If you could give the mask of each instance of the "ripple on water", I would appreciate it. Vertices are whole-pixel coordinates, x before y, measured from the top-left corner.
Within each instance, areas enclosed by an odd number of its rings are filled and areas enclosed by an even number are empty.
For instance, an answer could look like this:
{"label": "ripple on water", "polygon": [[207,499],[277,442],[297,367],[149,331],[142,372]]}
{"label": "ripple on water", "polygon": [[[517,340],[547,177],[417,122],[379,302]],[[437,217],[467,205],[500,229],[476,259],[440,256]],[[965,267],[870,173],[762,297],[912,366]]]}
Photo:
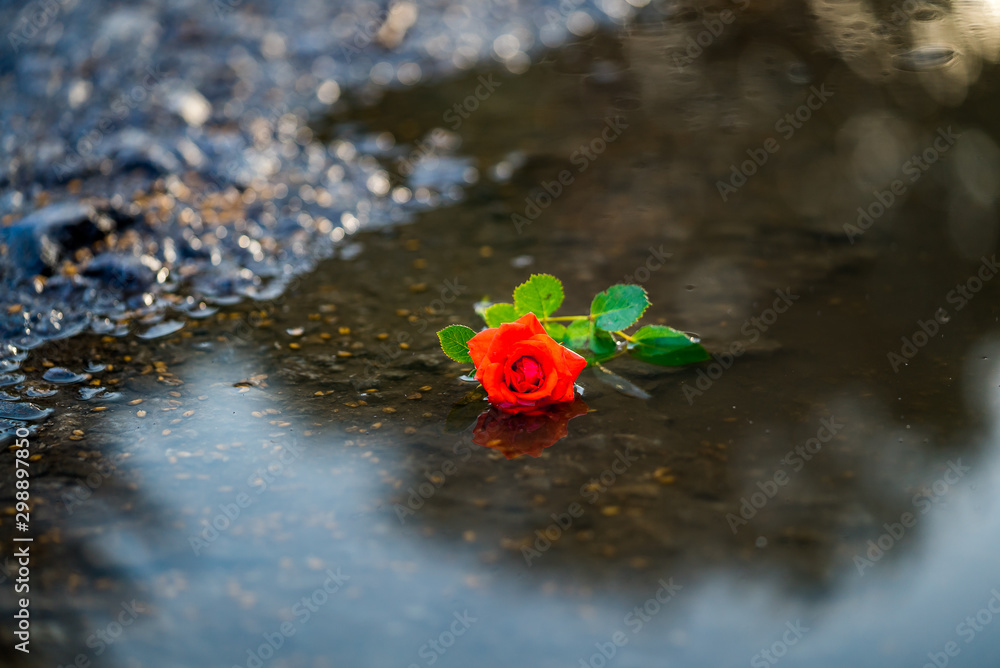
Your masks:
{"label": "ripple on water", "polygon": [[17,422],[0,419],[0,447],[5,447],[14,441],[18,429],[28,428],[30,433],[35,434],[35,428],[27,426],[24,422]]}
{"label": "ripple on water", "polygon": [[916,72],[940,68],[952,62],[957,56],[956,51],[950,47],[937,45],[920,46],[908,52],[894,56],[892,62],[897,69]]}
{"label": "ripple on water", "polygon": [[104,387],[85,387],[79,389],[79,396],[81,400],[88,401],[97,398],[101,399],[103,401],[110,401],[115,400],[121,397],[121,394],[117,392],[107,392]]}
{"label": "ripple on water", "polygon": [[24,381],[26,377],[22,374],[16,373],[7,373],[5,374],[0,374],[0,387],[4,387],[18,384]]}
{"label": "ripple on water", "polygon": [[46,417],[52,413],[52,409],[43,409],[33,404],[25,402],[16,402],[0,401],[0,418],[30,421],[38,420]]}
{"label": "ripple on water", "polygon": [[57,394],[58,390],[54,388],[47,388],[29,387],[25,392],[25,396],[29,398],[45,398],[53,396]]}
{"label": "ripple on water", "polygon": [[72,384],[86,381],[90,377],[85,374],[78,374],[61,367],[54,367],[47,370],[43,376],[43,379],[49,382],[60,384]]}
{"label": "ripple on water", "polygon": [[154,325],[144,332],[139,334],[139,338],[146,339],[155,339],[170,335],[182,329],[185,324],[183,321],[173,320],[168,320]]}

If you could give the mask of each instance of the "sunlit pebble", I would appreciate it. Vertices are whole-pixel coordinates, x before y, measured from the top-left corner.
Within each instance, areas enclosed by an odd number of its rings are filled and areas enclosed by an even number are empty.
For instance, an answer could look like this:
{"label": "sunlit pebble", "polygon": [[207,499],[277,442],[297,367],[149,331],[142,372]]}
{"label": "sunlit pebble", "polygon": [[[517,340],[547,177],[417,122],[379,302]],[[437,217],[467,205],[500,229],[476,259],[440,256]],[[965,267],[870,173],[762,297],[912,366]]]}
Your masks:
{"label": "sunlit pebble", "polygon": [[391,185],[385,174],[381,172],[376,173],[371,175],[367,181],[366,186],[374,195],[382,196],[386,195],[389,191]]}
{"label": "sunlit pebble", "polygon": [[324,104],[332,104],[338,100],[341,92],[339,84],[335,81],[331,80],[326,80],[321,83],[316,92],[317,99]]}
{"label": "sunlit pebble", "polygon": [[403,63],[398,69],[396,75],[398,80],[405,85],[414,85],[420,82],[422,75],[421,67],[415,63]]}
{"label": "sunlit pebble", "polygon": [[515,168],[513,164],[507,161],[501,161],[494,166],[491,171],[491,176],[495,181],[504,182],[510,179],[513,174]]}
{"label": "sunlit pebble", "polygon": [[391,82],[395,74],[395,71],[391,63],[382,61],[371,68],[370,77],[372,82],[378,85],[386,85]]}
{"label": "sunlit pebble", "polygon": [[[357,154],[357,150],[354,145],[348,142],[340,142],[335,149],[335,153],[336,157],[345,162],[349,162],[353,161]],[[344,175],[342,166],[337,172],[339,175],[336,181],[342,180]],[[328,172],[328,177],[333,173],[333,166]]]}
{"label": "sunlit pebble", "polygon": [[514,268],[522,269],[532,265],[535,260],[533,256],[529,255],[521,255],[515,257],[511,259],[510,264]]}
{"label": "sunlit pebble", "polygon": [[357,218],[349,212],[343,212],[341,216],[341,224],[347,234],[352,234],[360,228],[360,224]]}
{"label": "sunlit pebble", "polygon": [[584,36],[590,34],[595,29],[596,25],[593,18],[587,13],[583,11],[575,11],[568,15],[566,24],[569,31],[575,35],[580,36]]}
{"label": "sunlit pebble", "polygon": [[68,100],[70,108],[75,108],[86,102],[90,95],[92,90],[92,84],[84,80],[76,80],[69,89]]}
{"label": "sunlit pebble", "polygon": [[286,329],[286,333],[290,336],[296,336],[294,337],[302,336],[304,332],[304,328],[300,327],[295,328]]}
{"label": "sunlit pebble", "polygon": [[602,10],[610,17],[616,19],[623,19],[628,17],[631,12],[630,3],[627,3],[623,0],[600,0],[599,5]]}
{"label": "sunlit pebble", "polygon": [[205,123],[211,115],[212,107],[208,100],[198,91],[190,89],[176,92],[170,99],[170,107],[176,113],[190,126],[199,127]]}
{"label": "sunlit pebble", "polygon": [[286,45],[284,36],[278,33],[272,32],[268,32],[264,37],[261,44],[261,53],[269,60],[273,60],[281,58],[286,54]]}
{"label": "sunlit pebble", "polygon": [[517,37],[511,34],[505,34],[495,39],[493,43],[493,51],[501,60],[507,60],[515,56],[520,50],[520,42]]}
{"label": "sunlit pebble", "polygon": [[394,188],[391,196],[394,202],[398,204],[404,204],[412,199],[412,192],[408,187],[400,187]]}

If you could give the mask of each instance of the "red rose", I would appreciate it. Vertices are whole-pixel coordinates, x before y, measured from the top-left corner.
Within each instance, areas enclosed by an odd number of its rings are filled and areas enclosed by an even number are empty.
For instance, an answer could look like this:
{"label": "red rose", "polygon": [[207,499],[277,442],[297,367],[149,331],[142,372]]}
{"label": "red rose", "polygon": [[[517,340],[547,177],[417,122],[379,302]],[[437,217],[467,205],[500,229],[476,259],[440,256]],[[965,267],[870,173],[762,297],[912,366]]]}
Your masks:
{"label": "red rose", "polygon": [[571,402],[561,403],[512,415],[492,407],[480,415],[473,433],[473,443],[500,451],[508,460],[523,455],[539,457],[544,449],[554,444],[568,435],[568,423],[571,419],[587,413],[588,408],[581,398]]}
{"label": "red rose", "polygon": [[555,403],[572,401],[574,397],[574,382],[586,365],[584,358],[559,344],[547,334],[533,313],[528,313],[516,321],[482,331],[469,340],[469,353],[477,369],[476,378],[484,387],[492,404],[508,413],[520,413]]}

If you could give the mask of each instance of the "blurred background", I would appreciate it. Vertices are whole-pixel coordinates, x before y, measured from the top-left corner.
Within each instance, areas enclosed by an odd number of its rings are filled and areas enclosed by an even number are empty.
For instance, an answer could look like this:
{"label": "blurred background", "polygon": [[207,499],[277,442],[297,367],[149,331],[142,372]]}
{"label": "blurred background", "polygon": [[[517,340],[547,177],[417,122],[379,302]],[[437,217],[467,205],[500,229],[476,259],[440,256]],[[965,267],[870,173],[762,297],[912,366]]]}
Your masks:
{"label": "blurred background", "polygon": [[[993,1],[541,0],[354,2],[236,0],[141,2],[34,0],[0,6],[0,543],[3,665],[103,667],[586,666],[995,666],[1000,650],[1000,519],[998,238],[1000,5]],[[556,274],[567,287],[566,313],[584,312],[593,294],[619,282],[641,284],[654,304],[643,319],[696,334],[715,359],[687,368],[652,367],[622,358],[579,377],[587,410],[519,451],[474,443],[474,423],[485,406],[461,377],[469,369],[442,356],[434,332],[454,322],[479,328],[478,301],[502,301],[533,272]],[[15,535],[31,535],[30,654],[15,650],[16,578]],[[31,529],[16,529],[15,434],[29,432]]]}

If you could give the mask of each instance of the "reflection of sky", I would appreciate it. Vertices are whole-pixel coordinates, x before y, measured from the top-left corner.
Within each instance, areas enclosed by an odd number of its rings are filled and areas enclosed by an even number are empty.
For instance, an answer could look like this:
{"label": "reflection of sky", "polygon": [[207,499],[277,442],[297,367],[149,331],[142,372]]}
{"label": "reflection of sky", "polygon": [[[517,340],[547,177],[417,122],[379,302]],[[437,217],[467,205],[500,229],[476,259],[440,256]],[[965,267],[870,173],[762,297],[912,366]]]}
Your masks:
{"label": "reflection of sky", "polygon": [[[971,473],[926,514],[891,553],[859,577],[847,550],[836,559],[838,581],[814,600],[783,593],[791,589],[781,579],[746,581],[731,572],[695,574],[694,582],[666,572],[685,588],[636,634],[625,622],[626,614],[656,593],[658,576],[646,575],[648,587],[631,585],[620,595],[578,599],[543,591],[543,576],[526,568],[482,564],[475,554],[421,535],[419,521],[401,530],[376,476],[377,467],[359,465],[358,451],[320,435],[299,441],[305,452],[234,523],[197,558],[186,543],[195,521],[169,535],[168,571],[187,583],[178,595],[149,599],[151,613],[124,634],[112,654],[146,658],[150,665],[245,665],[248,648],[260,645],[262,633],[274,632],[296,601],[323,585],[325,569],[338,567],[352,579],[289,638],[269,665],[312,665],[311,656],[330,656],[331,665],[382,666],[429,666],[426,643],[448,629],[456,614],[466,611],[478,621],[433,665],[498,667],[525,662],[532,666],[578,666],[621,629],[629,639],[608,666],[748,666],[756,654],[781,638],[788,622],[799,620],[810,629],[780,662],[807,666],[921,666],[949,640],[957,640],[962,652],[953,665],[991,667],[1000,647],[1000,619],[966,645],[954,628],[985,605],[1000,582],[996,568],[1000,523],[992,497],[1000,476],[1000,451],[987,447]],[[154,445],[141,449],[132,460],[144,474],[143,494],[169,510],[211,507],[214,517],[220,503],[230,503],[253,471],[276,460],[270,449],[259,448],[271,430],[248,414],[268,404],[252,391],[234,396],[220,389],[218,368],[186,373],[185,394],[209,396],[198,410],[213,417],[212,424],[188,449],[209,448],[216,442],[247,441],[221,464],[191,462],[192,470],[216,469],[212,483],[188,486],[201,498],[188,498],[178,491],[175,466],[165,466],[159,424],[148,430]],[[161,577],[162,549],[133,536],[117,543],[113,561],[142,582]],[[993,373],[969,373],[969,393],[991,408],[994,432],[998,430]],[[241,359],[234,359],[222,377],[240,380]],[[925,482],[933,482],[944,469],[929,465]],[[322,559],[323,569],[306,568],[308,558]],[[939,465],[961,455],[938,454]],[[168,437],[163,446],[180,450]],[[468,587],[470,577],[484,586]]]}

